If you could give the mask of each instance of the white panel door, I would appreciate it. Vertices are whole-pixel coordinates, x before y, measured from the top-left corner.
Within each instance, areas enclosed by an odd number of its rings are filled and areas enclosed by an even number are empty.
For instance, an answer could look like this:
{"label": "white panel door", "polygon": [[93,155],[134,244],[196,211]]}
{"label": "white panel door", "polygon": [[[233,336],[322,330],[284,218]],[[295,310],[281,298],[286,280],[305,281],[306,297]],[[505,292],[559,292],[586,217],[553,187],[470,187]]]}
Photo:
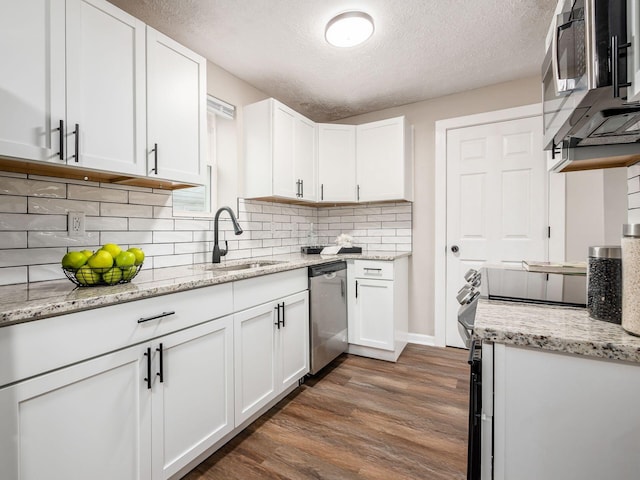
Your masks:
{"label": "white panel door", "polygon": [[541,122],[539,116],[451,130],[447,133],[447,253],[446,345],[463,347],[464,343],[458,332],[457,313],[459,306],[455,298],[457,291],[464,283],[463,274],[470,268],[477,268],[486,263],[520,266],[522,259],[545,260],[547,255],[547,237],[546,200],[547,196],[545,159],[542,148]]}
{"label": "white panel door", "polygon": [[394,350],[394,308],[393,281],[385,280],[362,279],[357,278],[354,287],[353,307],[355,332],[352,340],[350,334],[350,342],[359,345],[389,350]]}
{"label": "white panel door", "polygon": [[276,381],[277,360],[275,347],[276,337],[276,311],[277,307],[275,303],[269,303],[243,311],[234,315],[234,336],[235,420],[236,427],[250,417],[277,395],[279,388]]}
{"label": "white panel door", "polygon": [[147,174],[169,180],[198,184],[203,184],[205,180],[206,130],[206,60],[168,37],[147,26],[147,99],[148,103]]}
{"label": "white panel door", "polygon": [[320,201],[333,202],[356,202],[356,127],[352,125],[326,124],[318,124],[318,161],[320,192]]}
{"label": "white panel door", "polygon": [[169,335],[152,344],[156,358],[155,366],[159,369],[160,350],[162,357],[162,380],[158,371],[154,373],[155,380],[152,404],[153,420],[153,479],[168,479],[234,428],[233,401],[233,318],[229,316]]}
{"label": "white panel door", "polygon": [[0,0],[0,63],[4,72],[0,76],[0,155],[19,158],[65,164],[65,155],[60,153],[60,134],[59,125],[65,118],[65,9],[63,0],[38,0],[24,1]]}
{"label": "white panel door", "polygon": [[316,127],[315,123],[304,118],[297,118],[295,122],[294,134],[295,138],[295,145],[294,149],[295,161],[295,178],[301,180],[300,195],[302,199],[309,201],[316,201],[317,197],[318,181],[317,183]]}
{"label": "white panel door", "polygon": [[274,101],[273,121],[273,195],[294,199],[298,198],[297,180],[295,166],[295,148],[296,114],[287,107]]}
{"label": "white panel door", "polygon": [[[144,175],[146,167],[145,140],[146,119],[145,102],[145,26],[141,21],[103,0],[67,0],[66,25],[67,65],[67,164],[121,173]],[[75,151],[77,145],[80,153]]]}
{"label": "white panel door", "polygon": [[72,480],[136,480],[151,479],[151,458],[150,445],[151,435],[150,410],[151,390],[147,389],[145,380],[147,361],[143,353],[147,347],[136,346],[37,377],[0,390],[0,463],[2,470],[0,477],[15,480],[40,480],[45,478]]}
{"label": "white panel door", "polygon": [[309,372],[309,302],[308,291],[304,291],[281,300],[285,307],[281,311],[282,326],[278,331],[278,346],[280,369],[281,374],[279,375],[280,391],[294,384],[301,378]]}

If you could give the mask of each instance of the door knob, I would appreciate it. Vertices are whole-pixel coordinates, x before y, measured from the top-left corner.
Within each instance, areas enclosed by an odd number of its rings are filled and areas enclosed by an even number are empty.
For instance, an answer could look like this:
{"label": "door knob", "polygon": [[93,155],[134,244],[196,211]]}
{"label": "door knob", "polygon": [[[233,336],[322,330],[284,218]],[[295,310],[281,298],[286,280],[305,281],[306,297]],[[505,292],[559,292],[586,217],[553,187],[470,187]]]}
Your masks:
{"label": "door knob", "polygon": [[459,247],[457,245],[453,245],[452,247],[451,245],[451,251],[454,253],[458,253],[459,251]]}

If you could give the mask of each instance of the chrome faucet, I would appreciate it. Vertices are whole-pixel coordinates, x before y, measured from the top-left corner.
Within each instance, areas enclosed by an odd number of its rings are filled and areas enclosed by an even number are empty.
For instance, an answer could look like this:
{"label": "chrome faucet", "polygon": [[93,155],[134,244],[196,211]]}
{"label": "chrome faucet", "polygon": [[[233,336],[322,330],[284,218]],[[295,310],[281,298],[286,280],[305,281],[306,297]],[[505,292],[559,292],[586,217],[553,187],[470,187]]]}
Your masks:
{"label": "chrome faucet", "polygon": [[218,228],[219,217],[222,211],[227,211],[231,218],[233,224],[235,235],[239,235],[243,233],[243,231],[238,222],[231,208],[225,206],[218,209],[215,215],[214,222],[214,243],[212,259],[212,263],[220,263],[221,257],[226,255],[228,252],[228,243],[225,239],[225,249],[220,249],[219,244],[219,226]]}

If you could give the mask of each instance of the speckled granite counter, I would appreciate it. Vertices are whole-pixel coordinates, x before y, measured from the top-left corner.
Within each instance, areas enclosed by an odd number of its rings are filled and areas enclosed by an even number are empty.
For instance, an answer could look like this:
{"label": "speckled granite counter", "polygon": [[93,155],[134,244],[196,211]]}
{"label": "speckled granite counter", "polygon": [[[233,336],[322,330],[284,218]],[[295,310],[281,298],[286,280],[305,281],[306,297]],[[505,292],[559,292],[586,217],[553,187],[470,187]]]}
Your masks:
{"label": "speckled granite counter", "polygon": [[553,351],[640,363],[640,338],[627,333],[618,325],[590,318],[586,309],[497,301],[481,299],[479,303],[475,323],[474,336],[484,341],[530,347]]}
{"label": "speckled granite counter", "polygon": [[202,264],[156,269],[142,270],[131,283],[112,286],[78,288],[67,280],[46,281],[29,284],[19,284],[0,287],[0,327],[22,322],[36,320],[48,317],[155,296],[167,294],[260,276],[338,260],[354,259],[391,261],[412,254],[408,253],[378,252],[368,252],[364,254],[353,254],[326,256],[297,254],[281,255],[223,262],[219,266],[228,266],[246,263],[251,260],[276,261],[280,263],[259,268],[227,272],[211,269],[208,264]]}

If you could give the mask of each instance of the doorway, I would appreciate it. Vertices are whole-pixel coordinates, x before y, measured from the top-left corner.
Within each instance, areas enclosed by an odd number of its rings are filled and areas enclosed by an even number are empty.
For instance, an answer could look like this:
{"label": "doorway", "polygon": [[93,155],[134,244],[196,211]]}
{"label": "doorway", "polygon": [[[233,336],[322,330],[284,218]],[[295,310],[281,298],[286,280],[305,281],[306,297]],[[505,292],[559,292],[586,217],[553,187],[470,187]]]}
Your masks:
{"label": "doorway", "polygon": [[435,330],[436,345],[464,346],[457,327],[458,304],[455,295],[464,282],[463,277],[466,270],[488,263],[502,265],[519,265],[523,259],[544,260],[548,258],[547,229],[548,225],[547,194],[548,188],[545,155],[542,149],[541,105],[527,106],[440,121],[436,123],[436,280]]}

